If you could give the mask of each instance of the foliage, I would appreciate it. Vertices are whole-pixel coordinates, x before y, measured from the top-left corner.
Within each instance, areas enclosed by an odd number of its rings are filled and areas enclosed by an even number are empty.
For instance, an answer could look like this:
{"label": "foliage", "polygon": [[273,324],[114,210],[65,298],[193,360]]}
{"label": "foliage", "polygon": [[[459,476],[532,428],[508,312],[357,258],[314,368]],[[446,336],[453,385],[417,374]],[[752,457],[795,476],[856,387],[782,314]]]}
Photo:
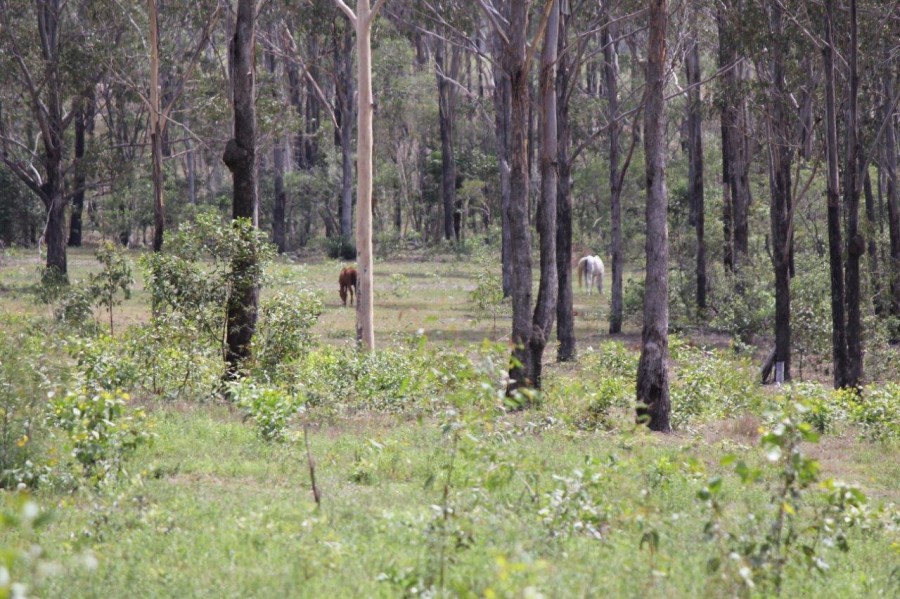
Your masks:
{"label": "foliage", "polygon": [[125,299],[129,299],[131,295],[130,287],[133,283],[132,271],[129,261],[125,258],[124,253],[110,242],[106,241],[97,249],[95,256],[102,266],[101,272],[90,275],[89,282],[90,295],[94,297],[94,301],[97,305],[106,307],[109,315],[110,333],[113,334],[113,307],[121,303],[116,294],[121,291]]}
{"label": "foliage", "polygon": [[260,305],[258,326],[253,342],[253,356],[259,369],[269,377],[275,379],[279,377],[278,371],[283,364],[298,360],[307,354],[314,345],[314,339],[311,330],[318,320],[324,308],[323,302],[319,294],[306,290],[299,290],[291,293],[280,292],[262,301]]}
{"label": "foliage", "polygon": [[332,259],[350,260],[354,262],[357,258],[357,250],[354,242],[348,238],[338,236],[325,239],[325,252],[328,257]]}
{"label": "foliage", "polygon": [[733,336],[736,342],[746,345],[752,341],[754,335],[772,330],[774,318],[774,292],[770,284],[770,275],[759,265],[748,263],[737,273],[725,272],[712,289],[710,301],[714,314],[712,324],[724,330]]}
{"label": "foliage", "polygon": [[488,316],[492,319],[493,329],[496,333],[497,318],[507,312],[509,301],[504,295],[501,277],[496,267],[484,264],[475,276],[475,287],[470,293],[470,301],[474,304],[480,315]]}
{"label": "foliage", "polygon": [[[57,565],[47,559],[43,549],[35,539],[36,531],[45,526],[49,520],[49,512],[41,510],[37,504],[24,493],[4,495],[0,513],[0,554],[0,599],[26,599],[30,590],[24,580],[32,580],[37,587],[46,578],[56,573]],[[8,534],[17,531],[20,537],[31,542],[28,546],[21,542],[17,545],[7,544]]]}
{"label": "foliage", "polygon": [[[734,471],[744,485],[765,485],[770,495],[768,511],[754,514],[738,529],[733,529],[726,519],[722,478],[713,477],[697,495],[710,511],[710,518],[704,529],[708,539],[718,547],[720,554],[708,560],[707,569],[731,588],[741,589],[748,595],[757,589],[765,594],[780,594],[787,568],[796,565],[823,574],[829,569],[824,550],[834,545],[844,552],[849,551],[849,530],[854,527],[869,527],[873,522],[868,510],[866,496],[859,488],[829,479],[820,482],[820,464],[802,453],[802,443],[816,443],[819,437],[805,417],[810,408],[801,401],[784,398],[779,412],[773,416],[774,426],[762,435],[760,444],[775,472],[774,480],[767,482],[762,469],[751,466],[731,454],[722,460],[723,466],[734,465]],[[819,483],[819,498],[815,497],[815,483]]]}
{"label": "foliage", "polygon": [[256,425],[260,438],[266,441],[280,441],[284,440],[285,431],[293,417],[301,411],[304,403],[302,399],[283,390],[261,385],[247,378],[229,384],[230,395],[236,403]]}
{"label": "foliage", "polygon": [[138,447],[151,440],[153,436],[143,408],[128,409],[129,396],[121,392],[98,391],[94,392],[86,389],[68,392],[51,403],[50,418],[52,424],[66,432],[73,456],[83,468],[85,474],[97,482],[116,477],[124,470],[124,459]]}
{"label": "foliage", "polygon": [[545,493],[543,499],[543,507],[538,511],[542,521],[551,536],[582,534],[600,541],[604,536],[604,529],[608,526],[613,509],[606,497],[606,488],[607,482],[604,470],[598,463],[592,462],[581,468],[576,469],[568,476],[552,475],[556,484],[553,489]]}

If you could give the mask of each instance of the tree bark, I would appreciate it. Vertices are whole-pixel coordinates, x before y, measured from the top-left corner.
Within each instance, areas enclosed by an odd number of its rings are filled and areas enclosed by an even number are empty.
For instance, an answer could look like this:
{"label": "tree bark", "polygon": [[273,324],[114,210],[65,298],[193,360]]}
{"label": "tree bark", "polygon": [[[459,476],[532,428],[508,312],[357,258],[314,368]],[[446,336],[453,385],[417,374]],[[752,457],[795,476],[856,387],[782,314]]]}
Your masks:
{"label": "tree bark", "polygon": [[867,245],[867,253],[870,276],[870,283],[872,287],[873,307],[875,315],[880,317],[886,314],[884,290],[882,283],[882,274],[879,262],[877,239],[875,233],[878,221],[876,213],[874,195],[869,171],[867,168],[863,175],[866,219],[867,229],[869,233]]}
{"label": "tree bark", "polygon": [[828,236],[829,240],[829,255],[831,287],[833,375],[835,389],[847,386],[848,362],[846,332],[844,273],[842,266],[841,207],[839,199],[837,113],[835,96],[834,37],[834,0],[826,0],[825,44],[822,48],[825,74],[825,92],[826,108],[825,115],[827,175],[826,179]]}
{"label": "tree bark", "polygon": [[[257,164],[256,145],[255,82],[255,0],[238,0],[235,30],[230,49],[233,68],[231,75],[233,94],[234,120],[234,136],[226,145],[223,160],[233,175],[233,219],[249,219],[254,229],[258,226]],[[256,254],[235,257],[232,267],[234,287],[228,300],[227,309],[226,351],[227,375],[232,378],[239,376],[240,365],[251,355],[251,342],[256,329],[259,283],[256,274]]]}
{"label": "tree bark", "polygon": [[610,207],[611,213],[611,266],[612,280],[609,325],[609,334],[621,333],[623,321],[623,281],[624,259],[622,231],[622,217],[621,194],[622,175],[620,171],[620,135],[621,127],[619,123],[618,86],[619,69],[616,49],[609,23],[611,17],[608,7],[608,3],[604,1],[602,18],[606,22],[600,33],[600,42],[603,47],[605,80],[608,111]]}
{"label": "tree bark", "polygon": [[[512,262],[509,211],[511,195],[510,142],[511,81],[501,65],[504,54],[504,43],[499,33],[495,32],[493,38],[493,45],[495,57],[493,72],[494,83],[493,96],[496,130],[497,156],[499,171],[501,203],[501,253],[502,285],[504,297],[508,297],[512,292]],[[508,8],[508,4],[503,5]]]}
{"label": "tree bark", "polygon": [[529,181],[527,137],[529,124],[529,74],[526,69],[526,55],[529,1],[524,0],[511,0],[510,7],[509,42],[504,53],[502,63],[511,85],[509,125],[510,123],[510,202],[507,210],[510,230],[510,251],[512,271],[512,331],[511,340],[513,346],[508,394],[521,387],[529,387],[535,383],[529,377],[533,371],[532,356],[529,348],[532,334],[531,310],[532,306],[532,271],[531,238],[528,209]]}
{"label": "tree bark", "polygon": [[335,134],[336,140],[341,152],[341,184],[339,210],[340,226],[340,234],[342,238],[348,240],[352,238],[353,224],[353,171],[352,148],[352,125],[354,113],[354,83],[352,70],[353,64],[352,48],[353,33],[348,25],[341,33],[335,24],[334,45],[334,60],[336,76],[335,103],[335,114],[339,127]]}
{"label": "tree bark", "polygon": [[788,94],[785,83],[784,47],[785,43],[782,8],[778,2],[769,2],[770,32],[773,38],[770,50],[769,122],[770,208],[772,257],[775,279],[775,361],[784,363],[784,381],[791,380],[790,260],[789,217],[791,205],[791,170],[794,148],[793,133],[794,129],[787,104]]}
{"label": "tree bark", "polygon": [[859,211],[861,163],[863,159],[859,137],[858,110],[858,99],[859,77],[858,73],[857,10],[857,0],[849,0],[850,27],[849,76],[849,95],[846,113],[845,137],[847,145],[846,154],[844,192],[844,201],[846,208],[847,244],[845,272],[846,289],[845,296],[847,315],[847,378],[845,382],[848,387],[858,388],[863,375],[863,352],[862,341],[860,260],[865,251],[865,239],[859,231]]}
{"label": "tree bark", "polygon": [[569,155],[571,147],[571,130],[569,120],[569,106],[571,79],[575,73],[574,62],[571,52],[566,52],[569,15],[562,13],[560,17],[560,26],[558,43],[560,58],[557,68],[557,79],[556,83],[557,101],[558,169],[556,256],[558,284],[557,311],[557,338],[558,342],[557,361],[562,362],[574,360],[577,354],[574,321],[572,269],[572,216],[571,193],[571,167]]}
{"label": "tree bark", "polygon": [[668,17],[668,0],[649,0],[649,27],[644,126],[644,145],[646,169],[646,269],[642,345],[637,377],[638,420],[647,424],[653,431],[670,432],[670,401],[667,366],[668,354],[668,242],[667,219],[668,198],[665,178],[666,158],[665,130],[666,106],[664,94],[667,62],[666,34]]}
{"label": "tree bark", "polygon": [[556,254],[557,242],[558,144],[556,70],[557,64],[560,15],[559,0],[553,0],[545,34],[540,74],[541,128],[540,156],[541,192],[536,221],[540,244],[540,279],[537,300],[533,317],[533,329],[530,341],[532,371],[531,375],[535,388],[541,388],[543,353],[551,334],[556,311],[558,287],[557,259]]}
{"label": "tree bark", "polygon": [[84,99],[75,118],[75,126],[74,152],[75,166],[74,189],[70,219],[68,247],[81,247],[83,239],[83,216],[86,180],[87,180],[83,162],[85,157],[86,143],[86,136],[93,133],[94,105],[92,94]]}
{"label": "tree bark", "polygon": [[[273,188],[274,192],[272,218],[272,226],[273,242],[279,254],[283,253],[287,250],[286,237],[286,206],[287,202],[284,177],[286,167],[285,160],[285,143],[283,137],[279,134],[273,139]],[[268,47],[265,54],[266,65],[271,76],[275,79],[277,66],[275,53],[273,47]],[[273,99],[280,104],[282,100],[278,85],[273,87]],[[270,24],[268,32],[271,40],[275,39],[276,33],[274,24]]]}
{"label": "tree bark", "polygon": [[689,90],[687,98],[688,106],[688,132],[689,178],[688,184],[691,221],[694,225],[696,236],[696,304],[699,313],[706,309],[707,276],[706,271],[706,247],[704,237],[705,216],[704,199],[702,124],[700,89],[701,73],[698,38],[696,29],[691,29],[687,42],[688,46],[685,59],[686,75]]}
{"label": "tree bark", "polygon": [[441,191],[443,210],[444,237],[448,240],[454,239],[459,240],[460,233],[456,215],[456,166],[453,141],[453,128],[455,108],[456,92],[454,85],[449,82],[447,78],[457,79],[459,69],[459,50],[455,48],[451,51],[452,57],[449,62],[445,59],[446,39],[436,39],[434,57],[439,100],[439,125],[441,145]]}
{"label": "tree bark", "polygon": [[149,99],[150,103],[149,118],[152,170],[152,182],[154,194],[154,226],[153,251],[158,252],[162,249],[165,224],[165,206],[163,194],[163,174],[162,170],[163,150],[163,125],[161,119],[160,88],[160,73],[158,11],[157,0],[148,0],[148,5],[150,56],[150,88]]}
{"label": "tree bark", "polygon": [[[888,231],[890,248],[888,266],[890,293],[889,313],[895,317],[900,317],[900,200],[898,200],[897,160],[897,140],[895,122],[895,116],[892,112],[898,91],[895,77],[891,69],[885,68],[883,78],[884,101],[883,108],[883,117],[886,123],[883,144],[883,167],[885,182],[884,186],[887,206]],[[885,54],[889,57],[891,51],[889,45],[885,43]]]}

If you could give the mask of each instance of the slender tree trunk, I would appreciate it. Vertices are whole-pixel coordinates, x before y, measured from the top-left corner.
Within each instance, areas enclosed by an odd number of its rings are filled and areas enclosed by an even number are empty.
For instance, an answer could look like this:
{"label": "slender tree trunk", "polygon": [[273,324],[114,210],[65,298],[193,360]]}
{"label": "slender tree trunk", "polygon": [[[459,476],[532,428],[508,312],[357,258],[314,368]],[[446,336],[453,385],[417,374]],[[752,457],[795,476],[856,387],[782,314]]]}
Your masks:
{"label": "slender tree trunk", "polygon": [[[898,200],[897,160],[897,140],[894,114],[892,112],[897,93],[896,80],[891,69],[885,68],[883,78],[884,101],[883,108],[883,116],[886,121],[883,144],[883,169],[885,182],[884,186],[887,206],[887,214],[890,251],[888,266],[890,293],[889,313],[895,317],[900,317],[900,200]],[[891,51],[886,43],[885,53],[888,57]]]}
{"label": "slender tree trunk", "polygon": [[689,32],[688,46],[685,61],[687,83],[690,88],[688,95],[688,113],[689,187],[691,220],[695,228],[697,248],[696,265],[696,301],[698,312],[702,312],[706,307],[707,278],[706,269],[706,249],[704,237],[705,214],[704,199],[702,125],[700,90],[701,73],[698,41],[696,28]]}
{"label": "slender tree trunk", "polygon": [[[721,98],[720,115],[722,170],[722,214],[724,243],[723,248],[723,261],[726,271],[734,272],[734,254],[733,223],[730,168],[729,160],[731,144],[729,137],[730,133],[727,104],[731,101],[727,94],[727,89],[723,78],[723,86],[726,90],[725,97]],[[717,7],[717,21],[719,38],[718,65],[719,70],[730,67],[733,56],[730,47],[727,18],[722,7]]]}
{"label": "slender tree trunk", "polygon": [[620,166],[620,135],[621,127],[619,123],[618,88],[619,69],[616,49],[608,22],[611,17],[608,10],[608,2],[603,2],[603,20],[607,22],[601,30],[600,42],[603,47],[605,80],[608,111],[610,207],[611,211],[611,265],[612,279],[609,324],[609,334],[621,333],[623,321],[623,281],[624,259],[622,231],[622,221],[621,190],[622,177]]}
{"label": "slender tree trunk", "polygon": [[[286,167],[285,160],[285,144],[282,135],[277,135],[273,141],[273,182],[274,192],[272,218],[273,241],[279,254],[286,252],[286,192],[284,182],[284,176]],[[275,79],[277,66],[275,53],[272,47],[268,47],[265,53],[266,66],[271,76]],[[279,87],[273,86],[273,100],[280,104],[282,100]],[[269,26],[268,34],[271,40],[275,39],[276,33],[274,23]]]}
{"label": "slender tree trunk", "polygon": [[92,123],[94,114],[92,98],[85,98],[75,117],[75,125],[74,154],[76,170],[74,180],[75,190],[73,194],[69,231],[68,247],[81,247],[82,243],[84,199],[85,195],[86,175],[83,162],[85,157],[86,133],[93,128]]}
{"label": "slender tree trunk", "polygon": [[163,175],[162,168],[163,150],[162,141],[164,128],[161,119],[160,88],[160,68],[157,0],[148,0],[148,4],[150,56],[150,111],[149,119],[152,165],[152,180],[154,195],[154,226],[153,251],[158,252],[162,250],[165,224],[165,206],[163,194]]}
{"label": "slender tree trunk", "polygon": [[454,79],[458,76],[459,64],[459,51],[454,48],[450,62],[445,59],[446,39],[437,39],[435,46],[435,68],[439,100],[439,124],[441,144],[441,193],[443,204],[444,237],[448,240],[454,239],[459,240],[459,228],[456,222],[456,166],[453,141],[453,128],[456,90],[454,86],[447,80],[448,76]]}
{"label": "slender tree trunk", "polygon": [[[255,40],[256,28],[255,0],[238,0],[235,30],[230,49],[233,67],[231,75],[233,92],[234,120],[234,136],[227,144],[222,159],[233,175],[233,219],[249,219],[254,229],[258,226],[257,164],[256,145],[255,84]],[[231,268],[236,282],[227,303],[226,355],[227,375],[232,378],[239,376],[240,365],[251,355],[251,343],[256,328],[259,285],[257,273],[257,256],[252,254],[235,258]]]}
{"label": "slender tree trunk", "polygon": [[[187,134],[185,144],[185,153],[186,175],[188,187],[188,200],[191,205],[197,205],[196,174],[197,169],[195,153],[192,136]],[[184,124],[186,129],[190,129],[189,117],[185,117]]]}
{"label": "slender tree trunk", "polygon": [[649,27],[644,142],[647,189],[646,212],[646,270],[642,345],[637,377],[638,420],[646,423],[652,431],[670,432],[670,403],[667,364],[668,356],[668,242],[667,219],[668,197],[665,178],[666,158],[665,130],[666,108],[664,95],[667,63],[666,33],[668,17],[668,0],[649,0]]}
{"label": "slender tree trunk", "polygon": [[557,360],[561,362],[574,360],[576,356],[576,340],[574,328],[573,290],[571,261],[572,249],[571,168],[569,154],[571,146],[571,130],[569,122],[569,91],[573,74],[573,60],[570,54],[565,52],[568,41],[567,31],[570,15],[560,14],[560,30],[558,44],[561,57],[558,63],[556,88],[557,94],[558,174],[556,258],[558,283],[557,312],[557,339],[559,343]]}
{"label": "slender tree trunk", "polygon": [[551,334],[556,310],[558,287],[557,258],[556,254],[557,242],[558,144],[556,70],[558,51],[560,12],[559,8],[560,0],[553,0],[545,34],[540,75],[541,127],[540,159],[541,193],[536,222],[540,241],[540,280],[537,300],[533,317],[533,330],[530,342],[532,371],[531,376],[537,389],[541,387],[543,353]]}
{"label": "slender tree trunk", "polygon": [[353,222],[353,171],[352,148],[352,124],[354,112],[354,85],[352,69],[353,65],[352,49],[353,33],[348,25],[341,35],[336,30],[334,58],[337,76],[335,113],[338,118],[339,130],[335,133],[341,153],[341,184],[339,209],[341,238],[348,240],[352,238]]}
{"label": "slender tree trunk", "polygon": [[527,139],[529,123],[529,74],[526,70],[526,53],[528,22],[528,2],[524,0],[512,0],[510,10],[509,42],[503,57],[503,67],[510,81],[511,88],[509,121],[510,125],[510,201],[508,209],[512,271],[512,331],[511,340],[514,345],[508,392],[512,392],[521,386],[529,387],[535,383],[527,378],[533,372],[532,357],[529,347],[532,334],[532,272],[531,239],[528,210],[529,180]]}
{"label": "slender tree trunk", "polygon": [[834,37],[834,0],[826,0],[826,14],[825,43],[823,47],[823,54],[825,74],[825,94],[826,106],[825,119],[826,136],[828,228],[831,286],[833,371],[835,388],[846,387],[848,376],[848,359],[846,339],[845,296],[844,275],[842,265],[841,208],[839,196],[837,119],[837,110],[835,96]]}
{"label": "slender tree trunk", "polygon": [[785,382],[791,379],[790,261],[789,216],[791,204],[791,170],[794,148],[793,133],[794,129],[787,106],[788,98],[785,82],[783,13],[778,1],[769,3],[770,25],[773,41],[770,51],[770,75],[771,79],[769,95],[770,111],[769,135],[770,171],[770,213],[773,263],[775,278],[775,363],[783,362]]}
{"label": "slender tree trunk", "polygon": [[508,297],[512,292],[512,262],[509,211],[511,195],[510,139],[511,83],[508,75],[499,64],[503,60],[504,44],[498,33],[494,33],[494,50],[496,58],[494,65],[494,87],[493,94],[496,129],[497,152],[500,181],[501,207],[501,246],[502,284],[504,297]]}
{"label": "slender tree trunk", "polygon": [[849,83],[849,95],[846,113],[846,140],[847,144],[845,170],[844,201],[846,207],[847,245],[845,272],[846,287],[845,296],[847,307],[847,350],[848,356],[846,385],[850,387],[859,387],[863,374],[863,354],[862,339],[860,261],[865,251],[865,239],[859,231],[859,211],[861,163],[863,159],[859,137],[858,112],[858,98],[859,78],[857,65],[858,61],[857,22],[857,0],[849,0],[850,22]]}
{"label": "slender tree trunk", "polygon": [[867,252],[874,312],[876,316],[882,316],[886,313],[884,291],[881,278],[883,274],[880,269],[876,234],[875,234],[878,221],[876,214],[874,195],[869,171],[867,168],[863,175],[866,219],[868,235]]}

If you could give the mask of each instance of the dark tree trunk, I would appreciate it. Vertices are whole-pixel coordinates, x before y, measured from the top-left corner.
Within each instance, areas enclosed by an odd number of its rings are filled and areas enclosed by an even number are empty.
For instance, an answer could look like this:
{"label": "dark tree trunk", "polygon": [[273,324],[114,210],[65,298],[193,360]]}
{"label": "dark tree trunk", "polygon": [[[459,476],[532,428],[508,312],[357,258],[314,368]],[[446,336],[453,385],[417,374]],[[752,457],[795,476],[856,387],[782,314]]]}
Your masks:
{"label": "dark tree trunk", "polygon": [[83,162],[85,157],[86,135],[93,132],[94,105],[92,96],[84,99],[74,120],[75,135],[74,144],[75,171],[74,184],[75,189],[72,198],[68,243],[68,247],[81,247],[83,238],[83,215],[86,180],[86,174]]}
{"label": "dark tree trunk", "polygon": [[[284,180],[285,168],[285,150],[284,139],[280,134],[273,139],[273,184],[274,190],[272,221],[273,242],[279,254],[286,252],[286,207],[287,201]],[[266,66],[273,80],[276,76],[276,57],[273,48],[269,47],[265,54]],[[276,103],[280,104],[282,100],[278,86],[273,86],[273,98]],[[271,40],[275,39],[276,34],[274,24],[271,24],[268,31]]]}
{"label": "dark tree trunk", "polygon": [[[731,21],[740,10],[740,2],[732,2],[727,12],[720,8],[718,12],[719,44],[719,66],[729,68],[722,77],[725,95],[723,99],[721,116],[723,133],[723,166],[727,165],[727,178],[731,203],[730,218],[725,223],[726,230],[731,224],[731,229],[725,240],[732,240],[731,267],[737,272],[747,259],[749,251],[749,224],[748,219],[751,196],[749,178],[750,159],[749,154],[749,124],[745,96],[742,84],[744,68],[742,58],[739,53],[737,34]],[[725,262],[729,265],[727,252]]]}
{"label": "dark tree trunk", "polygon": [[334,45],[334,59],[336,75],[336,99],[335,114],[340,129],[336,132],[336,140],[341,150],[341,183],[339,211],[341,237],[347,240],[353,239],[353,163],[352,150],[354,111],[354,102],[353,53],[353,31],[350,24],[345,23],[342,30],[335,24]]}
{"label": "dark tree trunk", "polygon": [[604,11],[603,20],[608,23],[601,29],[600,42],[603,47],[605,81],[608,112],[610,205],[611,215],[611,263],[612,281],[609,323],[609,334],[621,333],[623,321],[623,278],[624,260],[622,230],[622,211],[621,200],[622,174],[620,170],[620,132],[618,100],[618,81],[619,73],[616,49],[608,22],[611,16],[608,11],[608,3],[603,2]]}
{"label": "dark tree trunk", "polygon": [[787,104],[788,98],[785,82],[784,48],[786,41],[784,37],[782,8],[777,1],[769,4],[770,28],[773,40],[770,50],[770,107],[772,136],[769,143],[770,161],[770,213],[772,248],[772,256],[775,278],[775,363],[783,362],[785,382],[790,380],[791,344],[790,281],[790,261],[789,216],[791,204],[791,166],[794,152],[793,125]]}
{"label": "dark tree trunk", "polygon": [[441,192],[443,207],[444,238],[448,240],[454,239],[459,240],[459,227],[456,217],[456,166],[453,141],[453,129],[456,93],[455,86],[447,78],[457,79],[459,69],[459,51],[455,46],[451,53],[452,57],[448,62],[445,58],[445,46],[447,42],[443,39],[438,39],[435,44],[434,58],[439,100],[439,123],[441,146]]}
{"label": "dark tree trunk", "polygon": [[554,0],[548,19],[543,48],[540,75],[541,129],[540,157],[541,191],[536,221],[540,243],[540,264],[541,268],[538,295],[533,317],[533,329],[530,343],[532,371],[531,376],[536,388],[541,387],[543,353],[551,334],[556,311],[558,287],[557,259],[556,254],[558,174],[557,170],[558,147],[556,69],[558,53],[559,25],[560,19],[559,8],[560,0]]}
{"label": "dark tree trunk", "polygon": [[827,176],[827,211],[831,289],[833,366],[834,384],[835,388],[846,387],[848,372],[848,359],[846,339],[846,329],[844,275],[842,264],[841,205],[839,198],[837,112],[835,95],[834,38],[834,0],[826,0],[826,14],[825,43],[822,49],[825,74],[825,91],[826,109],[825,113]]}
{"label": "dark tree trunk", "polygon": [[667,217],[668,199],[665,176],[666,160],[665,125],[666,116],[665,85],[667,62],[666,34],[668,17],[668,0],[649,0],[649,30],[644,123],[644,145],[646,169],[646,273],[641,354],[637,374],[637,418],[648,425],[652,431],[670,432],[670,402],[667,363],[668,359],[668,244]]}
{"label": "dark tree trunk", "polygon": [[849,97],[847,102],[845,132],[847,146],[846,153],[844,192],[844,201],[846,208],[847,244],[845,275],[846,286],[845,297],[847,308],[847,378],[845,382],[848,387],[859,387],[863,374],[863,363],[861,303],[860,260],[865,251],[865,239],[859,231],[860,167],[863,159],[859,138],[858,111],[858,96],[859,80],[857,64],[858,47],[857,38],[857,0],[849,0],[850,25],[849,78]]}
{"label": "dark tree trunk", "polygon": [[[733,223],[731,188],[730,165],[729,159],[731,144],[729,137],[730,129],[726,105],[730,100],[724,78],[723,85],[726,91],[720,102],[721,152],[722,162],[722,196],[723,246],[723,261],[725,269],[730,272],[734,272],[734,252]],[[718,38],[719,42],[718,55],[718,66],[720,70],[730,67],[733,56],[730,45],[727,18],[722,7],[717,9]]]}
{"label": "dark tree trunk", "polygon": [[[238,0],[235,31],[230,50],[233,67],[231,75],[233,92],[234,120],[234,136],[227,144],[222,159],[233,175],[233,219],[249,219],[255,229],[258,224],[257,167],[256,146],[255,85],[255,0]],[[256,327],[259,286],[255,254],[235,258],[232,268],[235,284],[227,303],[226,357],[228,377],[237,377],[243,361],[250,357],[252,340]]]}
{"label": "dark tree trunk", "polygon": [[558,177],[556,254],[558,285],[557,310],[557,339],[559,343],[557,360],[561,362],[574,360],[576,356],[576,340],[574,328],[573,290],[571,261],[572,249],[571,168],[569,154],[571,146],[571,131],[569,121],[569,92],[572,81],[574,62],[570,53],[566,52],[569,15],[562,14],[560,18],[559,51],[561,55],[557,69],[557,89]]}
{"label": "dark tree trunk", "polygon": [[533,371],[532,356],[529,348],[532,334],[532,274],[531,235],[528,215],[529,181],[527,137],[529,125],[529,74],[526,69],[526,52],[528,24],[528,0],[512,0],[510,8],[509,42],[503,57],[503,68],[510,81],[510,97],[509,130],[510,180],[510,202],[507,210],[510,230],[510,251],[512,271],[512,329],[511,340],[514,345],[508,390],[511,393],[520,387],[529,387],[535,383],[529,377]]}
{"label": "dark tree trunk", "polygon": [[868,261],[873,299],[873,308],[876,316],[882,316],[886,313],[884,291],[882,283],[882,275],[879,263],[878,249],[875,233],[878,221],[876,213],[874,195],[869,171],[867,168],[863,175],[866,218],[869,235],[867,246]]}
{"label": "dark tree trunk", "polygon": [[696,301],[698,312],[702,312],[706,307],[707,276],[706,271],[706,249],[704,237],[705,214],[704,197],[701,100],[700,93],[701,70],[700,66],[699,47],[696,29],[692,29],[689,36],[685,62],[687,83],[689,87],[688,98],[688,112],[689,194],[691,221],[695,227],[697,248],[696,265]]}

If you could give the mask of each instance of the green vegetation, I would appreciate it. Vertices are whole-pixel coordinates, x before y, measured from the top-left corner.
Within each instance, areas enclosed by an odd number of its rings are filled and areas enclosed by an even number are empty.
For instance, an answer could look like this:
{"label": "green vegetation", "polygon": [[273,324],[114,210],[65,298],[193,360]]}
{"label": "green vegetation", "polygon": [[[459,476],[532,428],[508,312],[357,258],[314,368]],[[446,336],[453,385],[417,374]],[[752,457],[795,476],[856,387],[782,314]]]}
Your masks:
{"label": "green vegetation", "polygon": [[[858,597],[896,594],[900,515],[900,387],[892,383],[869,386],[859,395],[804,381],[778,389],[759,387],[757,365],[722,339],[672,338],[673,436],[652,436],[632,422],[637,350],[629,333],[615,341],[596,335],[598,296],[575,294],[582,347],[578,364],[547,365],[544,391],[526,411],[509,412],[504,394],[508,348],[482,341],[496,329],[479,302],[483,268],[447,257],[427,263],[391,262],[376,265],[389,290],[380,300],[382,348],[376,355],[358,354],[351,345],[353,310],[340,308],[336,287],[338,263],[269,264],[254,361],[246,378],[223,389],[220,342],[203,323],[220,322],[224,298],[211,282],[227,275],[227,259],[215,261],[205,248],[190,263],[169,264],[186,272],[161,293],[148,267],[138,270],[131,297],[122,298],[117,336],[47,316],[36,302],[29,256],[10,259],[0,272],[3,307],[26,315],[5,319],[0,366],[3,534],[0,538],[0,598],[23,590],[45,597],[208,596],[643,596],[795,596]],[[87,280],[104,267],[86,252],[76,254],[69,272]],[[206,299],[192,303],[173,302],[153,316],[152,298],[175,297],[189,289]],[[500,336],[508,327],[502,313],[497,313]]]}

